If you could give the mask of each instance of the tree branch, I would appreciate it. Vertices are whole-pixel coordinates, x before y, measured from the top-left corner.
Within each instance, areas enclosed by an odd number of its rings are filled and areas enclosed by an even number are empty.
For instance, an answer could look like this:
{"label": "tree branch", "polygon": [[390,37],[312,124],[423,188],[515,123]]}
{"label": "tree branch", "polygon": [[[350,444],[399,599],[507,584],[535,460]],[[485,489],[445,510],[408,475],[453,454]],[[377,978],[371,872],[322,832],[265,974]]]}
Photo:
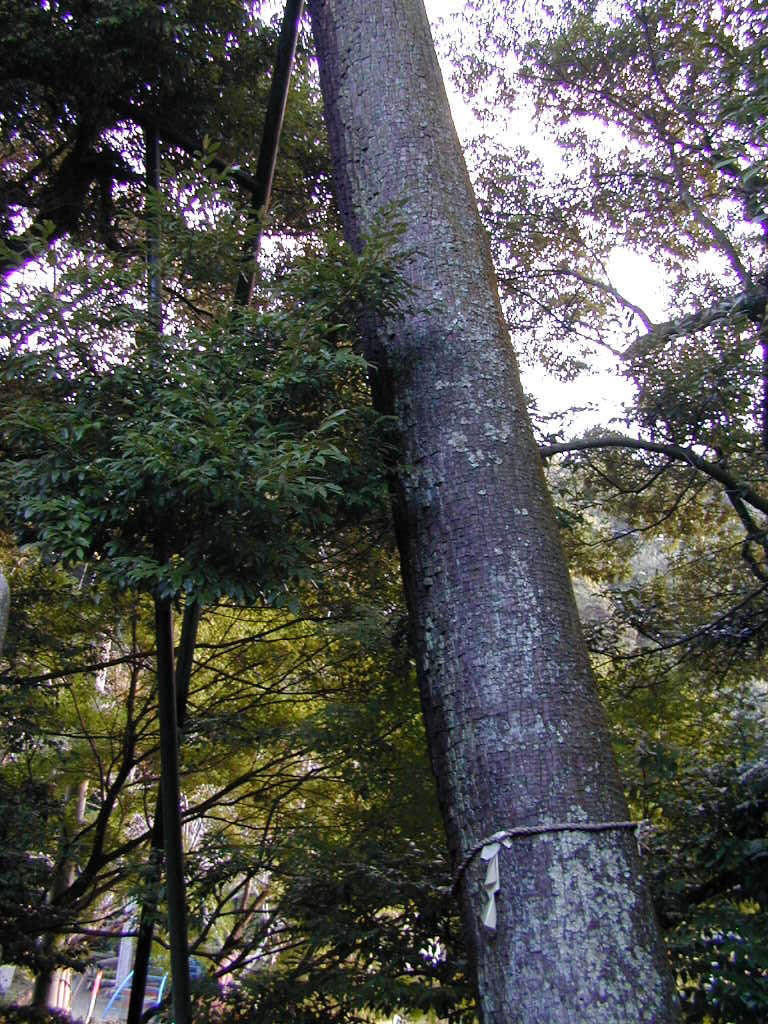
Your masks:
{"label": "tree branch", "polygon": [[542,459],[547,459],[557,454],[609,448],[623,448],[646,451],[665,455],[673,460],[686,463],[722,485],[728,491],[736,495],[744,502],[763,514],[768,516],[768,499],[764,498],[751,487],[732,475],[721,466],[699,455],[690,449],[668,443],[648,441],[619,434],[610,434],[597,437],[585,438],[554,444],[540,446],[539,452]]}
{"label": "tree branch", "polygon": [[[742,286],[746,289],[752,286],[752,278],[726,233],[709,217],[694,198],[686,181],[680,160],[675,150],[676,140],[670,138],[660,125],[654,111],[650,117],[654,128],[666,147],[681,199],[688,209],[694,221],[707,232],[715,244],[726,257]],[[645,11],[641,10],[637,16],[645,39],[652,78],[664,99],[676,110],[674,105],[669,97],[660,75],[649,24]]]}
{"label": "tree branch", "polygon": [[586,285],[597,289],[611,296],[620,305],[633,313],[641,320],[649,334],[654,333],[657,329],[643,309],[629,300],[608,282],[593,278],[562,264],[557,267],[558,273],[572,277]]}
{"label": "tree branch", "polygon": [[651,325],[647,334],[639,337],[621,353],[623,358],[634,358],[645,354],[664,344],[668,339],[693,333],[718,323],[732,322],[741,317],[745,317],[756,323],[761,323],[768,307],[768,288],[763,284],[730,296],[715,305],[661,324]]}
{"label": "tree branch", "polygon": [[768,538],[765,530],[760,530],[749,510],[744,503],[739,494],[726,489],[726,494],[742,524],[746,533],[742,547],[742,556],[758,579],[764,582],[768,582],[768,572],[757,560],[752,550],[753,545],[759,545],[768,556]]}

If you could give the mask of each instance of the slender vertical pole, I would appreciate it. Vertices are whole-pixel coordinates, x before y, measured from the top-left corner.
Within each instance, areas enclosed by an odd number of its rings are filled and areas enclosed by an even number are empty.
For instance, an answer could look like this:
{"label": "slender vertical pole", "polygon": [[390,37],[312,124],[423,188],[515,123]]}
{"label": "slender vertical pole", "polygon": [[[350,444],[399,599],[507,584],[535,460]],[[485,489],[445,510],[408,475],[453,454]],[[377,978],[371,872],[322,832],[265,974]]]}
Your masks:
{"label": "slender vertical pole", "polygon": [[280,138],[287,100],[298,35],[298,28],[305,0],[288,0],[282,21],[256,172],[256,188],[252,200],[252,206],[257,225],[257,234],[248,247],[243,268],[238,276],[235,292],[234,303],[237,308],[247,307],[250,303],[255,284],[255,265],[260,246],[263,222],[269,207]]}
{"label": "slender vertical pole", "polygon": [[[175,1024],[191,1024],[191,999],[180,802],[178,731],[172,604],[169,597],[155,596],[155,632],[157,648],[158,708],[161,762],[160,797],[166,882],[166,892],[173,986],[173,1003]],[[153,336],[151,344],[159,350],[163,322],[162,273],[160,263],[160,222],[152,207],[157,200],[160,190],[158,133],[154,127],[146,127],[145,132],[145,151],[147,206],[147,318]]]}
{"label": "slender vertical pole", "polygon": [[146,208],[147,242],[147,308],[149,325],[158,335],[162,329],[163,312],[162,295],[162,279],[159,256],[159,230],[158,217],[152,213],[152,203],[157,201],[160,186],[159,163],[159,138],[157,130],[151,126],[144,130],[145,144]]}
{"label": "slender vertical pole", "polygon": [[151,889],[142,901],[133,966],[133,973],[126,1024],[139,1024],[141,1019],[149,969],[154,932],[154,920],[159,900],[158,889],[162,873],[162,853],[164,841],[162,823],[162,804],[158,793],[151,839],[151,847],[147,882]]}
{"label": "slender vertical pole", "polygon": [[85,1020],[85,1024],[89,1024],[92,1020],[96,1005],[97,1000],[103,977],[103,971],[100,967],[97,971],[93,984],[88,1010]]}
{"label": "slender vertical pole", "polygon": [[[159,899],[159,890],[162,870],[163,832],[161,792],[158,792],[152,831],[148,876],[148,883],[153,889],[142,902],[140,914],[127,1019],[128,1024],[139,1024],[142,1012],[154,932],[154,921]],[[147,304],[148,322],[153,332],[158,336],[162,329],[162,281],[159,263],[159,236],[157,218],[151,215],[152,196],[157,197],[160,185],[159,166],[159,144],[158,133],[154,128],[145,127],[145,177],[146,193]]]}
{"label": "slender vertical pole", "polygon": [[174,665],[172,606],[170,598],[155,597],[155,626],[157,647],[158,701],[161,760],[161,792],[169,937],[170,943],[174,1019],[176,1024],[191,1024],[191,999],[181,819],[175,670]]}
{"label": "slender vertical pole", "polygon": [[[159,887],[162,875],[162,855],[164,847],[163,816],[161,794],[158,792],[151,838],[151,849],[148,876],[149,891],[142,902],[133,969],[133,976],[126,1024],[140,1024],[145,996],[154,931],[154,923],[159,901]],[[201,613],[200,603],[192,601],[185,608],[175,674],[177,720],[178,728],[182,727],[185,720],[193,657]]]}

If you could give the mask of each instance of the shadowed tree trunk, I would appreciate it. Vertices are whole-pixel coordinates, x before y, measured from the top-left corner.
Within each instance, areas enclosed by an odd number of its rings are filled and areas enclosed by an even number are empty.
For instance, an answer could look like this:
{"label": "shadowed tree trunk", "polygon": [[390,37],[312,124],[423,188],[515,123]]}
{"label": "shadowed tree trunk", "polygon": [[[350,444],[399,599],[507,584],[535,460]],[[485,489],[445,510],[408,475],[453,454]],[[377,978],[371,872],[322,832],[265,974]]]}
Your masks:
{"label": "shadowed tree trunk", "polygon": [[259,151],[251,209],[252,216],[258,225],[258,230],[246,253],[246,265],[238,276],[235,289],[234,304],[236,308],[246,307],[251,303],[256,281],[256,265],[261,243],[262,229],[269,207],[283,121],[286,108],[304,0],[287,0],[283,15]]}
{"label": "shadowed tree trunk", "polygon": [[395,484],[396,525],[419,670],[423,709],[451,855],[457,870],[464,923],[476,973],[482,1020],[507,1024],[659,1024],[677,1020],[676,996],[630,828],[618,827],[592,832],[571,828],[515,838],[498,852],[497,930],[484,926],[486,861],[465,857],[493,833],[522,826],[624,822],[628,814],[581,633],[573,596],[500,305],[488,246],[449,111],[422,0],[310,0],[338,195],[348,238],[357,247],[376,214],[388,203],[404,200],[405,247],[416,250],[405,271],[416,290],[415,311],[393,326],[383,325],[368,344],[377,403],[395,412],[401,428],[403,467]]}
{"label": "shadowed tree trunk", "polygon": [[155,597],[155,632],[157,644],[158,711],[161,765],[160,793],[170,956],[173,1012],[175,1024],[192,1024],[186,896],[185,889],[179,768],[178,728],[172,605],[171,599]]}
{"label": "shadowed tree trunk", "polygon": [[[158,792],[151,836],[151,847],[146,882],[146,894],[141,904],[131,986],[126,1024],[139,1024],[142,1017],[154,935],[154,927],[160,902],[165,836],[163,824],[162,795]],[[176,720],[178,729],[182,729],[185,721],[188,695],[201,609],[198,602],[194,601],[185,606],[175,675]]]}

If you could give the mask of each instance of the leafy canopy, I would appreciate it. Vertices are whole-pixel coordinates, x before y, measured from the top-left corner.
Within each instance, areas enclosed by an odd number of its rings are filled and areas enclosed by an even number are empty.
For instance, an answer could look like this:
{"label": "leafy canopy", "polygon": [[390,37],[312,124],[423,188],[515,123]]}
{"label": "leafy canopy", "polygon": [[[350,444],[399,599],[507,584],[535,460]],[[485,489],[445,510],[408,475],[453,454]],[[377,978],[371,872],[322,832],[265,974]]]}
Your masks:
{"label": "leafy canopy", "polygon": [[[238,601],[275,597],[290,581],[311,575],[321,538],[383,504],[390,429],[367,405],[366,364],[356,352],[359,318],[373,308],[393,316],[404,294],[397,269],[386,253],[390,238],[384,233],[358,257],[331,239],[320,254],[303,262],[272,296],[264,312],[241,316],[236,328],[228,314],[214,319],[206,330],[187,325],[155,335],[120,278],[101,282],[98,293],[80,285],[92,279],[94,270],[75,257],[61,269],[53,286],[38,284],[33,300],[9,312],[11,342],[2,357],[1,482],[4,515],[25,540],[38,542],[46,558],[70,566],[88,559],[93,571],[113,584],[174,597],[182,591],[206,604],[226,595]],[[102,332],[111,313],[117,346],[88,344],[95,314]],[[100,309],[108,285],[121,291],[121,299]]]}

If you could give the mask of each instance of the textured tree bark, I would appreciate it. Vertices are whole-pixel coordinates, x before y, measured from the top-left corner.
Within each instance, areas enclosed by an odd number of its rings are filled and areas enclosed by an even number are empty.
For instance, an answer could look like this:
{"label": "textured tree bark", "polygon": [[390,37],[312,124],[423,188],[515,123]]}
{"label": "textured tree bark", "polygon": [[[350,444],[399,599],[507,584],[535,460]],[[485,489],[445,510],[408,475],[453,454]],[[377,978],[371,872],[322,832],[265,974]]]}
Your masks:
{"label": "textured tree bark", "polygon": [[[404,201],[405,247],[415,250],[406,272],[416,289],[416,312],[372,335],[367,355],[375,365],[375,400],[398,416],[404,451],[394,501],[403,572],[413,627],[425,721],[451,855],[458,869],[467,851],[488,835],[514,826],[626,820],[627,810],[581,634],[576,608],[500,305],[488,246],[449,111],[422,0],[310,0],[338,196],[348,238],[356,247],[375,216],[388,202]],[[460,884],[463,919],[475,967],[481,1016],[486,1023],[565,1024],[658,1024],[678,1020],[676,998],[631,831],[614,829],[598,833],[565,831],[521,838],[501,850],[497,932],[481,925],[485,866],[478,857],[467,867]]]}

